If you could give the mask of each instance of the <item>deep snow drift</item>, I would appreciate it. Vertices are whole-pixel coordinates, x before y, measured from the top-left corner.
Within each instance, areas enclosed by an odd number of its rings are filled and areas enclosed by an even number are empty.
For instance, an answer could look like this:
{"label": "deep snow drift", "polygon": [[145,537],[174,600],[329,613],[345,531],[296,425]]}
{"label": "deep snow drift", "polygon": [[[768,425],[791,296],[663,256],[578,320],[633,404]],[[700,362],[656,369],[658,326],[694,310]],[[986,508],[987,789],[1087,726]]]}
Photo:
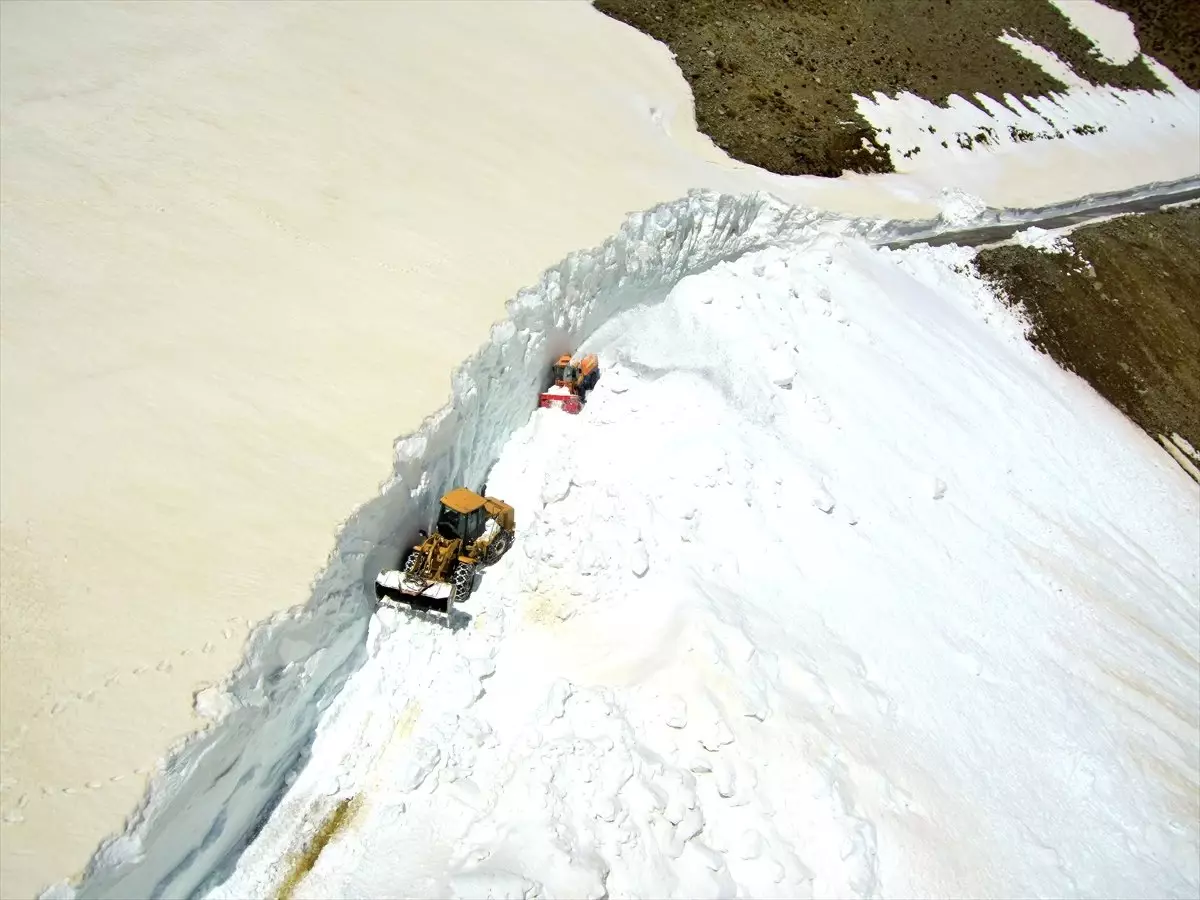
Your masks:
{"label": "deep snow drift", "polygon": [[[504,442],[486,488],[517,507],[518,541],[464,608],[472,621],[456,632],[385,609],[372,618],[364,663],[322,720],[311,758],[216,897],[267,896],[283,885],[300,849],[337,804],[352,799],[348,821],[328,845],[295,896],[864,896],[971,895],[1195,896],[1199,886],[1197,817],[1200,492],[1163,452],[1082,383],[1027,346],[1020,322],[969,271],[970,251],[952,247],[890,251],[831,234],[812,234],[799,246],[763,249],[682,279],[661,302],[651,295],[605,322],[581,348],[601,355],[602,379],[579,417],[541,409]],[[484,455],[413,481],[424,512],[453,473],[481,483]],[[475,371],[501,373],[510,358],[494,358]],[[486,449],[501,433],[481,430],[473,438]]]}

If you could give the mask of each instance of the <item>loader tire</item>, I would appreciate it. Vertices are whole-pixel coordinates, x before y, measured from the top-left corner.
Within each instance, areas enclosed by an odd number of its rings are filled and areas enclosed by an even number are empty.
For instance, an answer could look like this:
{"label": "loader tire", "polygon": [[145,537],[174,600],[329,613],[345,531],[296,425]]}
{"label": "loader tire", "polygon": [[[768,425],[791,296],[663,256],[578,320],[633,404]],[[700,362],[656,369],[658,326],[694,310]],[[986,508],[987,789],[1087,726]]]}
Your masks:
{"label": "loader tire", "polygon": [[420,553],[414,549],[408,556],[405,564],[404,571],[406,575],[413,575],[419,567],[420,561]]}
{"label": "loader tire", "polygon": [[486,556],[486,565],[492,565],[499,561],[511,546],[513,536],[511,532],[501,531],[488,545]]}
{"label": "loader tire", "polygon": [[454,603],[461,603],[466,601],[470,594],[473,586],[475,570],[475,566],[471,564],[460,564],[455,568],[452,599]]}

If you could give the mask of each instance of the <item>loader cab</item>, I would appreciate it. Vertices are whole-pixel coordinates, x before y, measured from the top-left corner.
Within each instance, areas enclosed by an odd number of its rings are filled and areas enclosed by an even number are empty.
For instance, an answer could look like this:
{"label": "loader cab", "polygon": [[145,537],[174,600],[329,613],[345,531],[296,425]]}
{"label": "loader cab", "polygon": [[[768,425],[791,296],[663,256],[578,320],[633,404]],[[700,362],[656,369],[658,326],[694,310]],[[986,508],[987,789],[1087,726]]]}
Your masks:
{"label": "loader cab", "polygon": [[483,498],[468,489],[460,488],[449,493],[443,498],[436,526],[437,533],[444,538],[462,540],[465,544],[473,541],[482,533],[486,518]]}
{"label": "loader cab", "polygon": [[571,357],[567,355],[560,356],[551,368],[555,384],[568,383],[575,377],[576,371],[575,367],[571,363]]}
{"label": "loader cab", "polygon": [[446,539],[463,539],[465,524],[464,515],[444,505],[442,505],[436,527],[437,534]]}

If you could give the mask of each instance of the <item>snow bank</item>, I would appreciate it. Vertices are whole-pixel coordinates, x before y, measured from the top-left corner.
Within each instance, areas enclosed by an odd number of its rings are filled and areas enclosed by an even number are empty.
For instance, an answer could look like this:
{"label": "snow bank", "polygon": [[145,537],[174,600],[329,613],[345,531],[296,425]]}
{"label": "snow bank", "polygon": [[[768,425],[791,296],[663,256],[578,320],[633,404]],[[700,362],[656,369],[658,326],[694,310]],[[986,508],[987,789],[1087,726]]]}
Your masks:
{"label": "snow bank", "polygon": [[358,814],[325,848],[295,897],[661,897],[1194,896],[1200,879],[1194,767],[1200,682],[1196,667],[1200,492],[1151,441],[1101,398],[1023,340],[1024,324],[971,268],[973,250],[955,247],[878,250],[816,225],[793,242],[722,262],[630,304],[615,302],[581,349],[599,354],[603,375],[580,416],[540,409],[509,436],[488,476],[492,490],[519,510],[517,541],[465,606],[471,626],[452,632],[384,610],[372,619],[366,661],[322,720],[311,759],[213,900],[274,895],[296,854],[334,804],[357,797]]}
{"label": "snow bank", "polygon": [[946,188],[941,192],[940,201],[940,219],[950,227],[963,227],[978,220],[986,212],[986,203],[981,199],[959,188]]}
{"label": "snow bank", "polygon": [[[75,893],[80,897],[185,896],[218,879],[253,835],[278,798],[289,772],[303,759],[320,716],[347,678],[362,663],[376,573],[394,566],[402,548],[431,516],[442,491],[457,483],[478,489],[508,436],[528,419],[552,357],[573,349],[591,330],[614,314],[665,295],[680,278],[769,242],[791,239],[823,220],[818,213],[787,207],[763,194],[738,198],[697,191],[685,199],[630,216],[619,232],[595,250],[573,254],[508,303],[509,319],[493,327],[488,343],[454,373],[451,403],[425,421],[416,433],[396,442],[393,474],[379,497],[360,508],[345,524],[330,562],[305,609],[278,616],[253,632],[245,659],[225,688],[229,713],[219,723],[172,751],[125,833],[104,843],[90,862]],[[886,224],[824,218],[823,228],[878,237],[890,233]],[[906,228],[934,228],[934,223],[910,224]]]}
{"label": "snow bank", "polygon": [[[509,318],[493,327],[488,343],[454,373],[452,400],[411,435],[396,441],[393,474],[378,497],[358,509],[343,527],[335,550],[306,607],[275,618],[253,632],[245,660],[224,688],[224,698],[206,694],[202,705],[211,715],[229,709],[223,719],[170,753],[125,833],[104,843],[88,865],[74,897],[186,896],[222,880],[285,791],[288,777],[306,757],[318,722],[351,674],[363,664],[376,573],[393,567],[418,528],[427,523],[443,490],[457,483],[478,489],[508,437],[529,418],[552,358],[574,349],[607,320],[637,306],[661,300],[679,280],[754,249],[809,237],[827,241],[846,234],[876,241],[938,233],[953,225],[1032,220],[1035,211],[982,211],[972,223],[961,219],[898,223],[845,219],[785,205],[765,194],[736,197],[697,190],[684,199],[630,216],[619,232],[595,250],[572,254],[508,303]],[[776,384],[787,384],[790,373],[773,372]],[[59,885],[53,895],[70,897],[72,889]],[[1071,206],[1087,207],[1094,197]]]}

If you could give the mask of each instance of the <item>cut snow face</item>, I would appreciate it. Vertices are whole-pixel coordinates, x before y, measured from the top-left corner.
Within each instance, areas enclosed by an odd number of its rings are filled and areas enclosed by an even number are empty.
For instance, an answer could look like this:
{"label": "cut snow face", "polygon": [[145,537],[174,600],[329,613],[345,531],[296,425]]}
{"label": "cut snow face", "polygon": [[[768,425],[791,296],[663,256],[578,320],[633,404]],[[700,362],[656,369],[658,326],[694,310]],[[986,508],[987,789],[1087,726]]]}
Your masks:
{"label": "cut snow face", "polygon": [[1163,452],[1079,381],[1030,348],[1020,323],[970,270],[971,251],[950,247],[887,251],[826,236],[797,249],[766,249],[684,279],[664,299],[614,316],[584,343],[607,373],[578,417],[540,409],[504,443],[487,488],[517,508],[517,542],[463,607],[473,621],[457,633],[383,609],[372,617],[365,661],[324,715],[310,759],[215,898],[270,895],[337,805],[358,797],[357,813],[327,845],[294,896],[604,897],[1023,895],[1195,896],[1200,883],[1197,828],[1199,491]]}
{"label": "cut snow face", "polygon": [[641,303],[658,302],[681,278],[756,248],[822,233],[855,233],[883,240],[927,232],[936,224],[851,220],[785,205],[764,194],[734,196],[697,191],[682,199],[628,216],[617,233],[595,248],[570,254],[507,303],[508,319],[494,326],[486,344],[454,371],[451,401],[394,444],[393,471],[379,495],[356,510],[342,528],[327,567],[312,588],[311,602],[278,615],[254,630],[242,662],[220,689],[229,700],[201,704],[206,712],[228,711],[218,723],[179,745],[160,764],[144,800],[121,834],[101,844],[75,885],[55,885],[55,897],[195,896],[222,879],[278,802],[310,748],[316,726],[351,674],[362,666],[377,573],[394,568],[420,527],[431,523],[441,495],[451,485],[482,485],[509,437],[526,422],[549,367],[564,346],[575,347],[601,323]]}

